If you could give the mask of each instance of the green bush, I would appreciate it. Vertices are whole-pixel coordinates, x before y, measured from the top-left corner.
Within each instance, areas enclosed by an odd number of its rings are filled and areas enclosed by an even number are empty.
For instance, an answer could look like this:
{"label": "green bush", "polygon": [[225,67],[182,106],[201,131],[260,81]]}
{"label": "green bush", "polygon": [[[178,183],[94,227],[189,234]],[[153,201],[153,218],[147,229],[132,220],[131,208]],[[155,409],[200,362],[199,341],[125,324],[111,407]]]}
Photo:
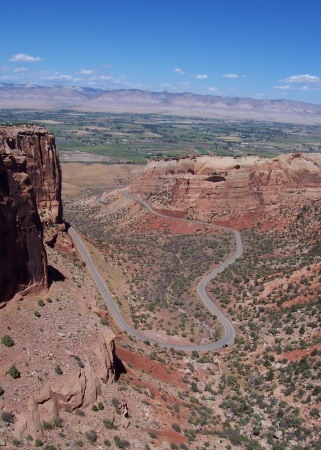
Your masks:
{"label": "green bush", "polygon": [[39,318],[40,316],[41,318],[41,315],[37,309],[35,312],[34,310],[34,315]]}
{"label": "green bush", "polygon": [[16,379],[20,378],[21,375],[17,368],[13,365],[12,365],[8,371],[7,373],[13,378]]}
{"label": "green bush", "polygon": [[85,435],[87,439],[90,443],[95,443],[97,439],[97,435],[96,431],[92,430],[91,430],[87,432],[86,431]]}
{"label": "green bush", "polygon": [[121,448],[119,449],[124,449],[130,447],[130,443],[128,442],[129,441],[123,440],[118,436],[114,436],[114,440],[116,447]]}
{"label": "green bush", "polygon": [[1,415],[1,419],[3,422],[10,423],[14,423],[14,415],[12,413],[4,411],[4,413],[3,411]]}
{"label": "green bush", "polygon": [[37,303],[40,307],[44,307],[45,305],[44,301],[41,299],[39,299]]}
{"label": "green bush", "polygon": [[8,335],[4,335],[1,340],[2,344],[6,346],[7,347],[11,347],[15,344],[13,339]]}
{"label": "green bush", "polygon": [[172,423],[172,426],[173,430],[179,433],[181,432],[181,428],[180,428],[179,424],[175,423]]}
{"label": "green bush", "polygon": [[60,366],[58,364],[55,368],[55,371],[57,375],[62,375],[63,373],[63,372]]}
{"label": "green bush", "polygon": [[113,421],[109,419],[103,419],[104,426],[108,429],[112,429],[114,428],[113,423]]}
{"label": "green bush", "polygon": [[51,422],[44,421],[42,424],[42,426],[43,430],[47,431],[52,430],[53,426]]}
{"label": "green bush", "polygon": [[35,447],[39,447],[43,446],[43,442],[39,439],[38,438],[35,442]]}

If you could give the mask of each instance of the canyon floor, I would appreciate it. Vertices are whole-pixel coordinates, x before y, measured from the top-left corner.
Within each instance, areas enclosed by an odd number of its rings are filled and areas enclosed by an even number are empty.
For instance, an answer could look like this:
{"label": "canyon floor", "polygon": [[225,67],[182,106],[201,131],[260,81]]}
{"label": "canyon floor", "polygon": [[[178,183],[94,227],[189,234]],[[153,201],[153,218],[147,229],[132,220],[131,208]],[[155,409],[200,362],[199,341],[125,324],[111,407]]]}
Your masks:
{"label": "canyon floor", "polygon": [[[245,253],[235,264],[223,272],[208,288],[209,293],[232,320],[237,330],[237,339],[234,346],[215,353],[182,353],[158,348],[149,344],[148,336],[183,342],[203,342],[220,336],[221,330],[216,320],[209,316],[195,294],[195,285],[199,278],[226,257],[233,250],[233,241],[228,233],[222,233],[214,226],[184,224],[172,218],[157,218],[123,195],[124,188],[142,172],[142,166],[65,163],[63,167],[65,216],[86,238],[93,258],[107,282],[123,313],[131,324],[146,333],[146,342],[139,342],[116,329],[83,265],[64,236],[59,245],[48,251],[52,282],[49,291],[42,295],[13,301],[0,311],[2,336],[8,335],[15,341],[13,346],[0,345],[0,385],[4,392],[0,398],[0,438],[10,447],[32,448],[42,444],[27,440],[19,441],[13,437],[13,424],[3,419],[5,411],[14,415],[24,410],[29,395],[40,389],[44,382],[59,383],[79,366],[79,361],[93,360],[92,351],[98,336],[111,326],[115,334],[116,354],[123,364],[115,383],[102,386],[97,405],[76,413],[62,413],[62,421],[51,426],[45,433],[43,448],[93,448],[176,449],[320,449],[321,401],[320,266],[320,209],[316,207],[281,209],[264,216],[252,216],[241,228]],[[117,421],[119,402],[127,403],[130,423],[126,429]],[[16,379],[7,374],[13,363],[22,375]],[[59,365],[62,375],[56,372]]]}

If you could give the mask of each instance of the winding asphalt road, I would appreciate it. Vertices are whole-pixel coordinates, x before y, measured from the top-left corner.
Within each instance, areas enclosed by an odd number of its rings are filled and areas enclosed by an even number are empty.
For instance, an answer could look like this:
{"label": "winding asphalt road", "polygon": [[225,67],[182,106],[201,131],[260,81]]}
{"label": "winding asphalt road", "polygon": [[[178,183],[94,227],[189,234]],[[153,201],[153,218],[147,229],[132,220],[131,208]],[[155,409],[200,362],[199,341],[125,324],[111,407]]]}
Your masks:
{"label": "winding asphalt road", "polygon": [[[148,341],[152,344],[162,348],[171,348],[176,350],[189,351],[203,351],[218,350],[225,346],[233,344],[235,337],[235,329],[230,321],[219,309],[208,296],[206,292],[206,285],[227,267],[235,262],[243,253],[243,247],[240,233],[232,229],[220,226],[222,230],[228,231],[234,234],[236,244],[236,248],[233,254],[199,282],[197,286],[197,292],[211,314],[215,315],[221,323],[224,329],[224,337],[219,340],[205,344],[183,344],[167,343],[146,336],[132,327],[126,322],[114,300],[112,295],[105,282],[93,262],[84,242],[74,228],[70,227],[68,232],[87,267],[118,327],[129,334],[143,341]],[[153,210],[149,204],[142,200],[132,196],[127,190],[124,195],[143,206],[151,213],[157,216],[180,221],[205,225],[210,225],[206,222],[173,218]]]}

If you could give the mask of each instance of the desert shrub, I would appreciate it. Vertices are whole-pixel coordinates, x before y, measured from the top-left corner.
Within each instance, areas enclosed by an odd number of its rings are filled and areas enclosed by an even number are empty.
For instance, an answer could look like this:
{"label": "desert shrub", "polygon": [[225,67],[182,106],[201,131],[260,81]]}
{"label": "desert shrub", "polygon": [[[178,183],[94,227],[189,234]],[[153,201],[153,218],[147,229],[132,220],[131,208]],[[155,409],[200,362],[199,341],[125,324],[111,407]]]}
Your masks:
{"label": "desert shrub", "polygon": [[119,449],[124,449],[130,447],[130,443],[127,441],[122,439],[118,436],[114,436],[114,440],[116,447],[121,448]]}
{"label": "desert shrub", "polygon": [[13,365],[12,365],[8,371],[7,373],[13,378],[16,379],[20,378],[21,375],[17,368]]}
{"label": "desert shrub", "polygon": [[15,344],[13,339],[8,335],[4,335],[1,340],[2,344],[6,346],[7,347],[11,347]]}
{"label": "desert shrub", "polygon": [[57,375],[62,375],[63,373],[63,372],[60,366],[58,364],[55,368],[55,371]]}
{"label": "desert shrub", "polygon": [[52,430],[53,426],[51,422],[44,421],[42,424],[42,426],[43,430],[47,431]]}
{"label": "desert shrub", "polygon": [[14,415],[12,413],[4,411],[5,412],[2,412],[1,416],[1,420],[4,422],[9,423],[13,423],[14,421]]}
{"label": "desert shrub", "polygon": [[179,424],[175,423],[172,423],[172,426],[173,430],[179,433],[181,432],[181,428],[180,428]]}
{"label": "desert shrub", "polygon": [[96,432],[97,431],[91,430],[85,433],[85,435],[87,440],[91,443],[95,443],[97,439],[97,437],[98,437]]}
{"label": "desert shrub", "polygon": [[34,447],[39,447],[43,446],[43,442],[40,440],[38,439],[36,440],[34,445],[36,446]]}
{"label": "desert shrub", "polygon": [[108,429],[112,429],[114,428],[113,421],[109,419],[105,419],[107,418],[103,419],[104,426]]}
{"label": "desert shrub", "polygon": [[34,310],[34,314],[37,318],[41,317],[41,315],[39,311],[37,309],[35,312]]}
{"label": "desert shrub", "polygon": [[0,387],[0,398],[4,393],[4,391],[2,387]]}
{"label": "desert shrub", "polygon": [[63,419],[59,418],[55,419],[53,421],[53,426],[57,428],[62,428],[63,424]]}
{"label": "desert shrub", "polygon": [[41,299],[39,299],[37,303],[39,305],[37,306],[44,307],[45,305],[45,304],[43,300]]}

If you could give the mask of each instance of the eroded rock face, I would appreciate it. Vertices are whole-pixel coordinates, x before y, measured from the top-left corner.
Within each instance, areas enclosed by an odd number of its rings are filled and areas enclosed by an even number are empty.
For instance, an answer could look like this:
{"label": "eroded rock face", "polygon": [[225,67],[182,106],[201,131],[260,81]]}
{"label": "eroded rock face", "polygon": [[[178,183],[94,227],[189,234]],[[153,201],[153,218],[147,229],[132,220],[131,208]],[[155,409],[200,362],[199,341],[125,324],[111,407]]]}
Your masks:
{"label": "eroded rock face", "polygon": [[10,299],[18,292],[24,293],[29,290],[40,291],[47,286],[47,263],[46,254],[43,244],[43,230],[37,210],[36,201],[29,176],[26,172],[26,158],[22,156],[16,158],[11,154],[0,154],[0,302]]}
{"label": "eroded rock face", "polygon": [[16,158],[26,157],[26,169],[32,184],[36,200],[38,211],[42,221],[49,224],[62,222],[61,179],[61,170],[58,153],[57,154],[54,136],[48,133],[44,128],[36,126],[25,125],[23,126],[0,127],[0,154],[5,155],[11,155]]}
{"label": "eroded rock face", "polygon": [[77,408],[84,407],[91,405],[97,400],[99,381],[92,366],[87,362],[85,367],[64,380],[59,387],[52,387],[46,384],[39,394],[31,397],[26,412],[18,416],[15,427],[15,436],[19,439],[21,439],[29,434],[35,439],[39,439],[43,438],[43,431],[41,423],[48,422],[58,419],[61,410],[70,412]]}
{"label": "eroded rock face", "polygon": [[262,212],[285,206],[298,206],[321,201],[321,154],[285,154],[272,159],[267,159],[253,156],[238,158],[201,156],[193,158],[182,158],[149,162],[143,175],[138,178],[131,186],[130,190],[133,195],[156,193],[162,193],[167,195],[156,196],[153,206],[159,209],[166,209],[188,213],[191,209],[199,218],[209,219],[214,216],[219,219],[224,217],[242,215],[253,212]]}
{"label": "eroded rock face", "polygon": [[[84,367],[67,375],[62,376],[59,385],[52,385],[48,383],[44,385],[40,392],[31,394],[26,410],[22,413],[17,415],[14,434],[16,438],[21,439],[29,435],[36,439],[43,439],[43,430],[42,426],[43,422],[51,422],[59,418],[61,411],[66,411],[70,413],[76,409],[91,407],[96,401],[100,391],[99,386],[101,382],[108,384],[115,380],[115,352],[114,335],[111,329],[106,328],[102,334],[97,337],[97,346],[93,349],[94,363],[86,362]],[[127,428],[129,424],[127,404],[123,399],[120,404],[121,414],[119,425],[123,428]],[[98,366],[98,372],[94,368]]]}
{"label": "eroded rock face", "polygon": [[107,328],[97,341],[97,345],[94,349],[94,353],[99,366],[98,373],[100,379],[105,383],[113,383],[115,380],[115,347],[114,340],[115,336],[111,329]]}
{"label": "eroded rock face", "polygon": [[46,254],[43,244],[43,228],[42,223],[50,226],[62,222],[61,181],[61,172],[59,160],[55,145],[54,137],[41,127],[35,126],[13,126],[11,127],[0,127],[0,303],[8,300],[18,293],[25,293],[31,291],[38,292],[47,286],[47,267]]}

